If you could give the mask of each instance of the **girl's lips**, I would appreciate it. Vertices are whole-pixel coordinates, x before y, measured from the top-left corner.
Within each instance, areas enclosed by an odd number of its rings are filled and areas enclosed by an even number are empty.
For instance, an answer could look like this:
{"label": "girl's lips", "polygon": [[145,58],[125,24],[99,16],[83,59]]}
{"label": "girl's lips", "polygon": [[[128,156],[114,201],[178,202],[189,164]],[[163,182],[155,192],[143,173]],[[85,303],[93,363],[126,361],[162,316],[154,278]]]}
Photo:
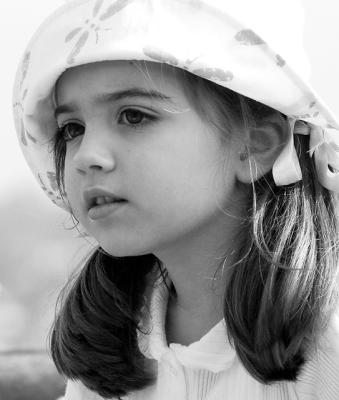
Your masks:
{"label": "girl's lips", "polygon": [[108,203],[100,205],[96,205],[90,208],[88,212],[88,215],[91,220],[98,220],[103,219],[109,216],[116,211],[125,205],[128,202],[125,200],[121,200],[119,201],[115,201],[111,203]]}
{"label": "girl's lips", "polygon": [[87,210],[89,210],[97,205],[96,203],[96,199],[100,198],[104,198],[108,197],[117,202],[125,199],[122,198],[118,196],[114,193],[110,191],[105,188],[99,186],[96,186],[92,187],[87,187],[83,192],[83,200]]}

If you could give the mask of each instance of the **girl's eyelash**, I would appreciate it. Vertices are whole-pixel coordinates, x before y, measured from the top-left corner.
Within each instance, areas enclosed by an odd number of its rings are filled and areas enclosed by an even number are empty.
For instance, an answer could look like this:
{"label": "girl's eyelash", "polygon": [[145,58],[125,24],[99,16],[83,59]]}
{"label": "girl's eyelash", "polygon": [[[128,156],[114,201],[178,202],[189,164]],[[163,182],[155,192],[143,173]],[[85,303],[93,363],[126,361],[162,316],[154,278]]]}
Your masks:
{"label": "girl's eyelash", "polygon": [[[130,108],[123,110],[120,114],[118,119],[118,123],[122,123],[123,116],[128,112],[136,113],[143,117],[143,119],[147,119],[149,121],[136,123],[135,124],[131,123],[124,123],[128,126],[134,129],[138,129],[138,128],[142,127],[151,121],[154,121],[158,118],[137,109]],[[85,127],[76,121],[72,122],[72,121],[64,124],[58,128],[58,133],[65,141],[69,141],[82,134],[84,132],[78,134],[74,136],[69,132],[69,128],[77,126],[82,128],[80,129],[85,129]]]}
{"label": "girl's eyelash", "polygon": [[141,115],[146,119],[148,119],[148,121],[146,122],[142,122],[134,124],[128,124],[130,123],[125,124],[135,129],[138,129],[138,127],[141,127],[151,121],[155,121],[157,118],[154,116],[146,113],[140,110],[131,108],[130,108],[123,110],[120,114],[118,121],[120,123],[122,119],[122,116],[126,114],[125,113],[130,111]]}
{"label": "girl's eyelash", "polygon": [[72,140],[80,134],[78,134],[74,137],[69,131],[70,127],[75,127],[79,128],[80,126],[83,130],[86,128],[77,122],[71,122],[73,121],[69,122],[68,122],[59,127],[58,128],[58,137],[62,139],[67,142]]}

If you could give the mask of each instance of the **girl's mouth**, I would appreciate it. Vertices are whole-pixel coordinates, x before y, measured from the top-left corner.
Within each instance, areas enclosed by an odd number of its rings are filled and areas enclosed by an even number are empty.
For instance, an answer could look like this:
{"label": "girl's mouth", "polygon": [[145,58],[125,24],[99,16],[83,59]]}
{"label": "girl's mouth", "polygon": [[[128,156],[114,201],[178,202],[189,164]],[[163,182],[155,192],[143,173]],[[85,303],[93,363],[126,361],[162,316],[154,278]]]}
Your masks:
{"label": "girl's mouth", "polygon": [[99,220],[107,217],[125,205],[128,202],[125,200],[114,200],[108,201],[101,199],[88,210],[88,215],[91,220]]}
{"label": "girl's mouth", "polygon": [[88,209],[89,209],[97,205],[107,204],[112,202],[125,200],[114,193],[104,188],[100,187],[89,187],[91,188],[86,188],[83,192],[83,200],[87,208]]}

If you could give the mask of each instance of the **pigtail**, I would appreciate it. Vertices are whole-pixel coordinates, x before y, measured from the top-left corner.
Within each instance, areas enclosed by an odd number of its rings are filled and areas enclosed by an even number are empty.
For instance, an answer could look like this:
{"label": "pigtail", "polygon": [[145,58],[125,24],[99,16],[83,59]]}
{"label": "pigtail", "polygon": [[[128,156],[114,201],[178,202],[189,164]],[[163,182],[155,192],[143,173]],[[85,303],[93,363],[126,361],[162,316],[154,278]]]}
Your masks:
{"label": "pigtail", "polygon": [[[339,238],[338,197],[318,183],[314,160],[309,157],[309,136],[302,134],[303,129],[309,129],[306,123],[300,121],[296,123],[295,145],[302,170],[302,180],[292,185],[277,187],[270,172],[254,183],[248,197],[248,217],[242,223],[235,264],[228,268],[224,296],[224,314],[227,330],[228,339],[233,345],[242,364],[255,379],[266,384],[286,380],[296,380],[306,360],[312,356],[338,302]],[[219,131],[222,142],[227,144],[227,138],[231,136],[234,128],[250,129],[262,120],[279,119],[283,129],[288,125],[287,118],[278,111],[247,97],[198,77],[184,73],[184,87],[186,94],[197,110]],[[205,98],[209,99],[209,108],[205,107]],[[209,113],[212,108],[216,114]]]}
{"label": "pigtail", "polygon": [[338,300],[338,270],[339,260],[337,204],[337,198],[318,183],[313,160],[308,155],[308,136],[299,135],[294,138],[302,169],[303,180],[295,184],[283,187],[275,187],[272,176],[267,176],[254,184],[255,200],[251,209],[252,218],[244,223],[243,243],[239,251],[238,263],[230,268],[224,300],[225,307],[224,312],[229,339],[233,344],[242,363],[252,376],[265,384],[283,380],[296,380],[302,366],[318,345],[318,339],[327,326]]}
{"label": "pigtail", "polygon": [[[339,203],[338,196],[321,186],[317,178],[314,161],[309,155],[309,136],[301,134],[303,129],[309,129],[306,123],[300,121],[296,123],[295,145],[302,170],[302,180],[289,186],[276,186],[271,172],[252,184],[252,192],[248,197],[248,218],[242,222],[242,231],[239,235],[239,246],[235,264],[228,268],[224,296],[224,314],[228,339],[233,345],[242,364],[255,379],[265,384],[286,380],[296,380],[305,362],[313,355],[338,303],[339,241]],[[202,115],[218,129],[224,142],[232,133],[234,126],[249,130],[262,120],[279,117],[282,126],[289,124],[285,115],[259,102],[203,79],[186,74],[184,81],[186,94]],[[210,101],[217,117],[211,115],[208,108],[203,108],[207,97]]]}
{"label": "pigtail", "polygon": [[157,259],[152,255],[120,258],[112,257],[100,249],[95,251],[80,272],[75,278],[57,314],[51,334],[51,350],[53,359],[58,371],[69,379],[82,381],[85,386],[105,398],[118,397],[125,395],[130,391],[138,390],[153,383],[154,378],[146,366],[145,358],[139,350],[137,336],[138,324],[141,318],[141,310],[144,303],[144,293],[149,280],[149,274],[157,264]]}

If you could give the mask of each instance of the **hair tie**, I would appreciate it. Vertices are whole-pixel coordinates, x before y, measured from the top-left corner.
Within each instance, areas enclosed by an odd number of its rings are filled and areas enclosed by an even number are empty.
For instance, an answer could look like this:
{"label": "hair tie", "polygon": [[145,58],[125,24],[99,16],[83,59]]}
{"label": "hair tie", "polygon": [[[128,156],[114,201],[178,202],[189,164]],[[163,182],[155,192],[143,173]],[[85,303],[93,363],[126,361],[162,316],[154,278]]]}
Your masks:
{"label": "hair tie", "polygon": [[299,120],[288,118],[290,128],[288,142],[274,164],[272,170],[274,181],[277,186],[282,186],[291,184],[300,181],[302,177],[301,169],[294,144],[294,134],[310,135],[310,148],[309,152],[310,158],[314,155],[317,174],[318,179],[322,186],[339,194],[339,146],[336,142],[337,131],[334,129],[324,129],[318,126]]}
{"label": "hair tie", "polygon": [[309,153],[311,158],[314,155],[318,179],[323,186],[329,190],[339,193],[339,145],[335,142],[337,134],[337,131],[333,129],[323,129],[318,126],[310,124],[311,128],[310,137],[310,148]]}

